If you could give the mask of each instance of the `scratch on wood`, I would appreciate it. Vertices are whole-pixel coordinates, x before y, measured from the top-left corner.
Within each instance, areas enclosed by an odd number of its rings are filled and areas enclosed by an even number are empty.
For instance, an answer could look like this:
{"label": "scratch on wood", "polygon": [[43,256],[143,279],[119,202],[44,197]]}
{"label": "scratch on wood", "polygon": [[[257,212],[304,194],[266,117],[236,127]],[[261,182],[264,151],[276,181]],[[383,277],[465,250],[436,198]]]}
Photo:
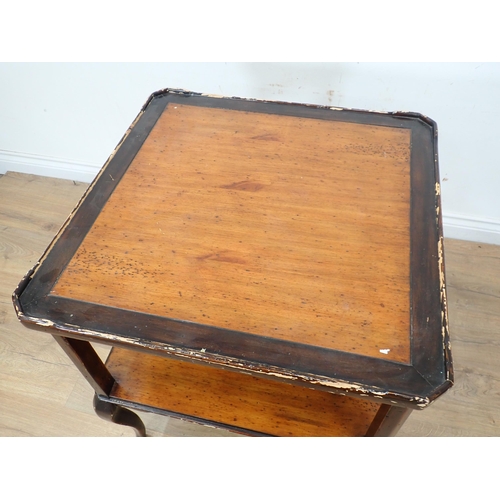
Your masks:
{"label": "scratch on wood", "polygon": [[219,186],[222,188],[227,189],[231,189],[245,191],[255,192],[259,191],[265,187],[264,184],[259,183],[254,181],[250,181],[244,180],[246,181],[233,182],[235,183]]}
{"label": "scratch on wood", "polygon": [[222,251],[215,253],[211,253],[196,257],[196,260],[201,261],[211,260],[214,261],[231,263],[242,264],[246,264],[246,261],[237,256],[231,255],[230,251]]}
{"label": "scratch on wood", "polygon": [[274,134],[268,133],[267,134],[263,134],[251,137],[251,139],[256,140],[278,141],[280,141],[280,139]]}

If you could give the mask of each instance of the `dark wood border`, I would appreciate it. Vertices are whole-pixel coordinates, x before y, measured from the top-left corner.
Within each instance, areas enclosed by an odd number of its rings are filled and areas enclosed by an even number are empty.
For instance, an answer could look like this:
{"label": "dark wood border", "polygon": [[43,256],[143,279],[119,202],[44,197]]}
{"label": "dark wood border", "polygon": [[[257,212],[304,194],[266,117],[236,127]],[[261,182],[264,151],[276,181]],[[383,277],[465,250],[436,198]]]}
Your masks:
{"label": "dark wood border", "polygon": [[[326,107],[231,98],[216,98],[188,92],[166,89],[151,96],[133,125],[48,250],[33,274],[22,281],[14,297],[20,319],[28,326],[50,330],[52,334],[150,350],[162,355],[178,355],[200,362],[216,363],[231,369],[245,370],[265,376],[282,376],[291,383],[312,384],[318,389],[374,398],[383,398],[394,404],[417,408],[424,407],[450,387],[453,381],[449,348],[446,343],[447,325],[443,326],[441,312],[446,313],[445,294],[440,279],[438,247],[442,236],[441,222],[435,211],[439,205],[436,126],[432,120],[414,113],[378,113],[354,110],[341,110]],[[58,297],[50,294],[51,289],[77,249],[168,103],[180,103],[262,113],[269,113],[410,129],[412,134],[411,161],[411,300],[411,361],[410,365],[238,332]]]}

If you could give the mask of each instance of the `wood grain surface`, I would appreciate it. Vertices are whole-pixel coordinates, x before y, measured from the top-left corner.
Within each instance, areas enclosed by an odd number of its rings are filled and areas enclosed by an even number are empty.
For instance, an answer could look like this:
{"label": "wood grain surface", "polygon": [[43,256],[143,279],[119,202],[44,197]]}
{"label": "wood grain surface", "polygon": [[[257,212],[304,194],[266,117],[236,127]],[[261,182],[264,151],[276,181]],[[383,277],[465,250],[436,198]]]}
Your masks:
{"label": "wood grain surface", "polygon": [[[17,320],[11,301],[12,292],[25,272],[35,263],[87,186],[81,183],[14,173],[9,173],[0,178],[0,436],[134,436],[134,431],[98,419],[92,408],[93,391],[50,335],[29,331]],[[398,436],[500,436],[500,380],[498,328],[500,317],[500,246],[445,239],[446,265],[451,337],[456,381],[455,386],[424,411],[413,411]],[[140,412],[151,436],[240,436],[223,430],[210,428],[176,419]],[[104,358],[108,348],[95,345]]]}
{"label": "wood grain surface", "polygon": [[117,382],[110,395],[131,402],[139,401],[143,404],[173,412],[273,436],[365,436],[379,408],[379,404],[292,385],[208,366],[114,348],[106,365]]}
{"label": "wood grain surface", "polygon": [[173,104],[169,104],[51,293],[55,295],[270,337],[408,363],[410,350],[409,233],[409,179],[410,131],[406,129]]}

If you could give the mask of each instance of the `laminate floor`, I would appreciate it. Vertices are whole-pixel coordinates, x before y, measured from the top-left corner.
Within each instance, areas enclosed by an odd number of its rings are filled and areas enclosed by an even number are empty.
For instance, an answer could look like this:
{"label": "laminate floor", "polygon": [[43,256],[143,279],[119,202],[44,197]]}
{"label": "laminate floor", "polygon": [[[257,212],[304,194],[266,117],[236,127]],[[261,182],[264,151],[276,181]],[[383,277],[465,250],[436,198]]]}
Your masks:
{"label": "laminate floor", "polygon": [[[88,186],[83,183],[9,172],[0,178],[0,436],[134,436],[131,429],[107,422],[97,417],[92,408],[93,391],[50,335],[28,330],[17,321],[12,304],[11,294],[24,274],[33,266]],[[500,321],[500,247],[456,240],[445,240],[446,264],[451,337],[456,382],[454,387],[427,409],[413,412],[401,430],[399,436],[500,436],[500,337],[498,333]],[[231,433],[156,415],[140,413],[151,436],[238,436]],[[103,358],[107,353],[107,348],[96,345],[96,349]]]}

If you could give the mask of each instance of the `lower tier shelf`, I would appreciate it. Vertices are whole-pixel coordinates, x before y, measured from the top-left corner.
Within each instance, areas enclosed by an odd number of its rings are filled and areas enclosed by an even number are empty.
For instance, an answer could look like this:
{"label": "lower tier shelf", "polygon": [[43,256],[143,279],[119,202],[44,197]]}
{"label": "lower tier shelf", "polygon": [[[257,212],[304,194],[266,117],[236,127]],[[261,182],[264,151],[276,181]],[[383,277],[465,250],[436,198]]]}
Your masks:
{"label": "lower tier shelf", "polygon": [[111,398],[138,405],[143,405],[153,410],[191,420],[241,431],[246,430],[251,434],[260,434],[276,436],[366,436],[381,406],[376,403],[297,386],[213,367],[116,348],[112,348],[106,364],[116,382],[110,394]]}

